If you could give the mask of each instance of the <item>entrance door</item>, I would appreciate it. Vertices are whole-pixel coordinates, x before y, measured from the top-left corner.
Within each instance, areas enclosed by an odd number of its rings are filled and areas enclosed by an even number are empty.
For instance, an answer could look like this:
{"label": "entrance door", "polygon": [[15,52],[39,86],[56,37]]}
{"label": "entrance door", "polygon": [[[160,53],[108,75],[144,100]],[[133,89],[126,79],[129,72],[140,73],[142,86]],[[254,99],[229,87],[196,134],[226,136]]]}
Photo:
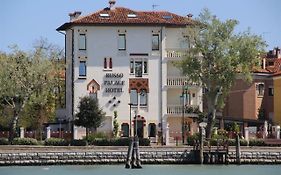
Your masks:
{"label": "entrance door", "polygon": [[[139,138],[143,138],[144,136],[144,121],[137,121],[137,135]],[[136,135],[136,127],[134,124],[134,135]],[[134,123],[135,125],[135,120]]]}

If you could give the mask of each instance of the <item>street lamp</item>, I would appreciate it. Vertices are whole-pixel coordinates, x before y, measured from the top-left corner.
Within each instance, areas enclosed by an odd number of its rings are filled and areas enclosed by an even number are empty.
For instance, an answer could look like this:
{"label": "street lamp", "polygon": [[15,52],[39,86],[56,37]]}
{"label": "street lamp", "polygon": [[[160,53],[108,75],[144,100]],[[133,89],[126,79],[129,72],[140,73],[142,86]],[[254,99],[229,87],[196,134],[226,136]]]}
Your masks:
{"label": "street lamp", "polygon": [[185,128],[184,121],[185,105],[185,100],[187,99],[185,99],[187,95],[188,86],[187,88],[186,83],[185,81],[182,86],[182,95],[180,97],[182,100],[181,99],[182,103],[182,144],[184,144],[185,135],[184,132]]}
{"label": "street lamp", "polygon": [[129,137],[133,136],[131,134],[131,126],[132,128],[131,124],[132,126],[131,115],[131,108],[133,104],[132,103],[128,103],[128,104],[130,108],[130,118],[129,131]]}
{"label": "street lamp", "polygon": [[137,138],[138,137],[137,132],[137,112],[138,112],[136,108],[135,113],[135,137]]}

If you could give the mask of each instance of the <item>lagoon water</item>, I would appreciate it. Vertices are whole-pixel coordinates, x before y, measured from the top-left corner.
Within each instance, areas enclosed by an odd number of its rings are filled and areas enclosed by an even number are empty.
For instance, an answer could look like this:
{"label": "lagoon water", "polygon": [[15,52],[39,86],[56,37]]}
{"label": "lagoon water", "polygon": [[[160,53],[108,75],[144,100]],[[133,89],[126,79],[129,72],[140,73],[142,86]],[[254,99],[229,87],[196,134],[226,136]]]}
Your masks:
{"label": "lagoon water", "polygon": [[149,174],[157,175],[281,175],[281,165],[239,165],[241,166],[233,165],[143,165],[143,169],[125,169],[123,165],[88,165],[82,166],[77,166],[20,166],[0,167],[0,175],[151,175]]}

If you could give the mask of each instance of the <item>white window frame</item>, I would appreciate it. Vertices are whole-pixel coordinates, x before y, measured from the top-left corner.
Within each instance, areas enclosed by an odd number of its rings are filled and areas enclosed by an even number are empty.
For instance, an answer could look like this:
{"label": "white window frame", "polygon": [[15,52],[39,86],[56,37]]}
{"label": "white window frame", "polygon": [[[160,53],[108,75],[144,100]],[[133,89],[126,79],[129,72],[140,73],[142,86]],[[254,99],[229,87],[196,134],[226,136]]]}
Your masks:
{"label": "white window frame", "polygon": [[[130,103],[132,103],[132,106],[138,106],[139,104],[139,99],[138,95],[139,95],[137,91],[137,89],[131,89],[130,92]],[[132,99],[132,97],[133,99],[132,94],[132,92],[133,90],[136,94],[136,99],[137,97],[136,102],[135,104]]]}
{"label": "white window frame", "polygon": [[[79,61],[79,67],[78,74],[79,72],[79,77],[86,77],[87,75],[87,62],[85,61]],[[80,74],[80,67],[81,63],[84,63],[85,68],[84,66],[85,70],[85,74]]]}
{"label": "white window frame", "polygon": [[[130,67],[129,66],[129,71],[131,75],[136,75],[136,62],[141,62],[142,66],[142,72],[141,76],[135,76],[137,77],[141,77],[145,75],[148,75],[149,71],[148,72],[149,67],[149,63],[147,58],[131,58],[129,63]],[[145,63],[146,65],[146,70],[145,67]]]}
{"label": "white window frame", "polygon": [[[118,33],[118,37],[117,42],[119,52],[120,51],[126,51],[126,46],[127,48],[126,43],[126,34],[124,33]],[[121,46],[120,42],[121,38],[121,35],[124,40],[123,43],[124,41],[124,45]]]}
{"label": "white window frame", "polygon": [[85,33],[79,33],[78,44],[79,51],[80,50],[86,50],[87,46],[87,38]]}
{"label": "white window frame", "polygon": [[[160,34],[158,33],[153,33],[152,35],[152,39],[151,44],[152,42],[152,48],[151,46],[152,50],[153,51],[159,51],[160,49]],[[154,39],[155,35],[158,39],[158,47],[156,48],[154,48],[154,43],[153,45],[154,41]]]}

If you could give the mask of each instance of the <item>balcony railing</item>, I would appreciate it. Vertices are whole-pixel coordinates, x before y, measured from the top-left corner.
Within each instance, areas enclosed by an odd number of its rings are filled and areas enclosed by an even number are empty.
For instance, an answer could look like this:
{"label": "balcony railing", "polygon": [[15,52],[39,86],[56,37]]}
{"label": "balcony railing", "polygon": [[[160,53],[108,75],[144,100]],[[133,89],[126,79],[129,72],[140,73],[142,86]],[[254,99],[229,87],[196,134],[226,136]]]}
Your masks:
{"label": "balcony railing", "polygon": [[183,85],[192,86],[199,86],[199,84],[197,83],[192,82],[186,77],[168,77],[167,80],[167,86],[178,87],[182,87]]}
{"label": "balcony railing", "polygon": [[[181,115],[183,112],[183,106],[181,105],[168,105],[167,108],[167,114],[174,115]],[[192,114],[196,115],[193,113],[197,110],[199,110],[199,105],[187,105],[189,106],[185,106],[184,109],[184,113],[187,114]]]}
{"label": "balcony railing", "polygon": [[186,56],[186,51],[185,51],[181,49],[166,49],[166,56],[167,58],[178,59]]}

